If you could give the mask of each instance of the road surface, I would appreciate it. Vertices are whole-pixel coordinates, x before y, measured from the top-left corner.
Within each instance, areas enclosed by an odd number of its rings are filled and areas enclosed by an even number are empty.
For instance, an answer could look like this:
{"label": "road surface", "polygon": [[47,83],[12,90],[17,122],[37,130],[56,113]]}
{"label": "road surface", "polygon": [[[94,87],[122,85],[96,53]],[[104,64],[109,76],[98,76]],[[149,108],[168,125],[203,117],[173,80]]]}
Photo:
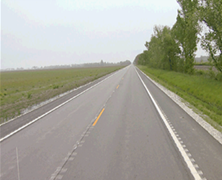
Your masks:
{"label": "road surface", "polygon": [[[146,78],[141,72],[131,65],[107,77],[98,83],[92,83],[91,88],[82,90],[76,97],[60,106],[43,116],[33,123],[1,141],[1,169],[0,180],[14,180],[18,179],[25,180],[76,179],[80,180],[91,179],[113,179],[136,179],[140,180],[147,179],[170,179],[202,179],[217,180],[222,179],[222,145],[219,143],[167,96]],[[9,122],[7,130],[9,134],[15,130]],[[152,98],[156,101],[156,107],[153,102]],[[150,92],[151,96],[147,93]]]}

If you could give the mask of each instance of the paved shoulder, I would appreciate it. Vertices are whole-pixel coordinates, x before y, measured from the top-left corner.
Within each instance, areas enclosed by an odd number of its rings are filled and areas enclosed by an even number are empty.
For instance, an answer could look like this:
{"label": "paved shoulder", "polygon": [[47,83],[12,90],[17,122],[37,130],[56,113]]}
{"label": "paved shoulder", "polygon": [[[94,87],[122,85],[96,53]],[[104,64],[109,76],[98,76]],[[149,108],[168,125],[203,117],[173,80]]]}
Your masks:
{"label": "paved shoulder", "polygon": [[178,105],[164,93],[154,84],[142,73],[138,69],[138,71],[146,86],[149,90],[161,109],[167,119],[171,125],[175,130],[181,142],[184,146],[190,159],[191,159],[198,172],[201,176],[207,179],[216,180],[220,179],[222,177],[222,173],[221,169],[222,165],[222,145],[215,139],[204,129]]}

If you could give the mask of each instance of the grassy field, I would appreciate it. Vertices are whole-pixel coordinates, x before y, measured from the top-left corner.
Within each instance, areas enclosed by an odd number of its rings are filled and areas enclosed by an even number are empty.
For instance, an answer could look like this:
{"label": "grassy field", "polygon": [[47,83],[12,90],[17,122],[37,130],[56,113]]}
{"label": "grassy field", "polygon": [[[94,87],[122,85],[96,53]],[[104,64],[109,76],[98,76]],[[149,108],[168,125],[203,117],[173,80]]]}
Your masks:
{"label": "grassy field", "polygon": [[142,71],[148,75],[153,79],[177,94],[203,113],[211,118],[203,117],[207,121],[216,128],[222,132],[222,119],[222,82],[199,75],[189,75],[175,72],[149,68],[144,66],[138,66]]}
{"label": "grassy field", "polygon": [[117,67],[83,68],[62,69],[50,70],[43,70],[21,71],[1,72],[0,97],[1,104],[0,109],[0,123],[7,120],[12,118],[21,114],[23,110],[31,106],[51,98],[57,95],[65,92],[74,88],[78,87],[91,81],[99,78],[107,74],[117,70],[123,67],[119,66]]}

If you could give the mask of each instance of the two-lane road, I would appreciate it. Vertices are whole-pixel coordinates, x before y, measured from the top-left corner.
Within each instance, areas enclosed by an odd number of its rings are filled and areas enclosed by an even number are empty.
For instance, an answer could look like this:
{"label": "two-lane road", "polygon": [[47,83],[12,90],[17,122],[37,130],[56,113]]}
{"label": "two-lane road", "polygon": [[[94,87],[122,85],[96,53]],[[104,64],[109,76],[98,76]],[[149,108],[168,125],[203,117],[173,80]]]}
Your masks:
{"label": "two-lane road", "polygon": [[[132,65],[113,74],[102,82],[55,110],[34,123],[1,142],[1,170],[0,179],[5,180],[14,180],[19,179],[23,180],[76,179],[147,179],[197,179],[197,177],[217,180],[222,178],[222,146],[215,140],[190,117],[169,99],[156,87],[142,74],[138,75],[134,66]],[[186,152],[186,156],[191,165],[188,164],[169,132],[141,81],[139,75],[178,133],[177,138],[184,139],[182,147]],[[178,116],[183,116],[183,119],[179,119]],[[191,172],[197,172],[196,176]]]}

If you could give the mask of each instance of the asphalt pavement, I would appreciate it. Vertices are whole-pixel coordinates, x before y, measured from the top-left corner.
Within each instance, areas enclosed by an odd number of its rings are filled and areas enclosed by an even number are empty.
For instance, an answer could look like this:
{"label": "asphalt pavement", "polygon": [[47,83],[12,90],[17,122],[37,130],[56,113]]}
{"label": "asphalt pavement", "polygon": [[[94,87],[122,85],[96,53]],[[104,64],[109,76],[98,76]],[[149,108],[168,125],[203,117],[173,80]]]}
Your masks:
{"label": "asphalt pavement", "polygon": [[[103,179],[136,179],[140,180],[145,179],[170,179],[208,179],[217,180],[222,179],[222,146],[208,133],[167,96],[161,91],[144,75],[138,70],[138,75],[135,67],[131,65],[105,78],[88,90],[86,89],[82,90],[80,95],[47,114],[34,123],[6,139],[0,143],[1,153],[1,166],[0,179],[9,180],[37,180],[62,179],[66,180],[75,179],[81,180],[90,179],[94,180]],[[183,150],[179,149],[169,130],[157,110],[142,83],[142,80],[149,90],[155,100],[172,126]],[[187,161],[185,157],[189,157]]]}

